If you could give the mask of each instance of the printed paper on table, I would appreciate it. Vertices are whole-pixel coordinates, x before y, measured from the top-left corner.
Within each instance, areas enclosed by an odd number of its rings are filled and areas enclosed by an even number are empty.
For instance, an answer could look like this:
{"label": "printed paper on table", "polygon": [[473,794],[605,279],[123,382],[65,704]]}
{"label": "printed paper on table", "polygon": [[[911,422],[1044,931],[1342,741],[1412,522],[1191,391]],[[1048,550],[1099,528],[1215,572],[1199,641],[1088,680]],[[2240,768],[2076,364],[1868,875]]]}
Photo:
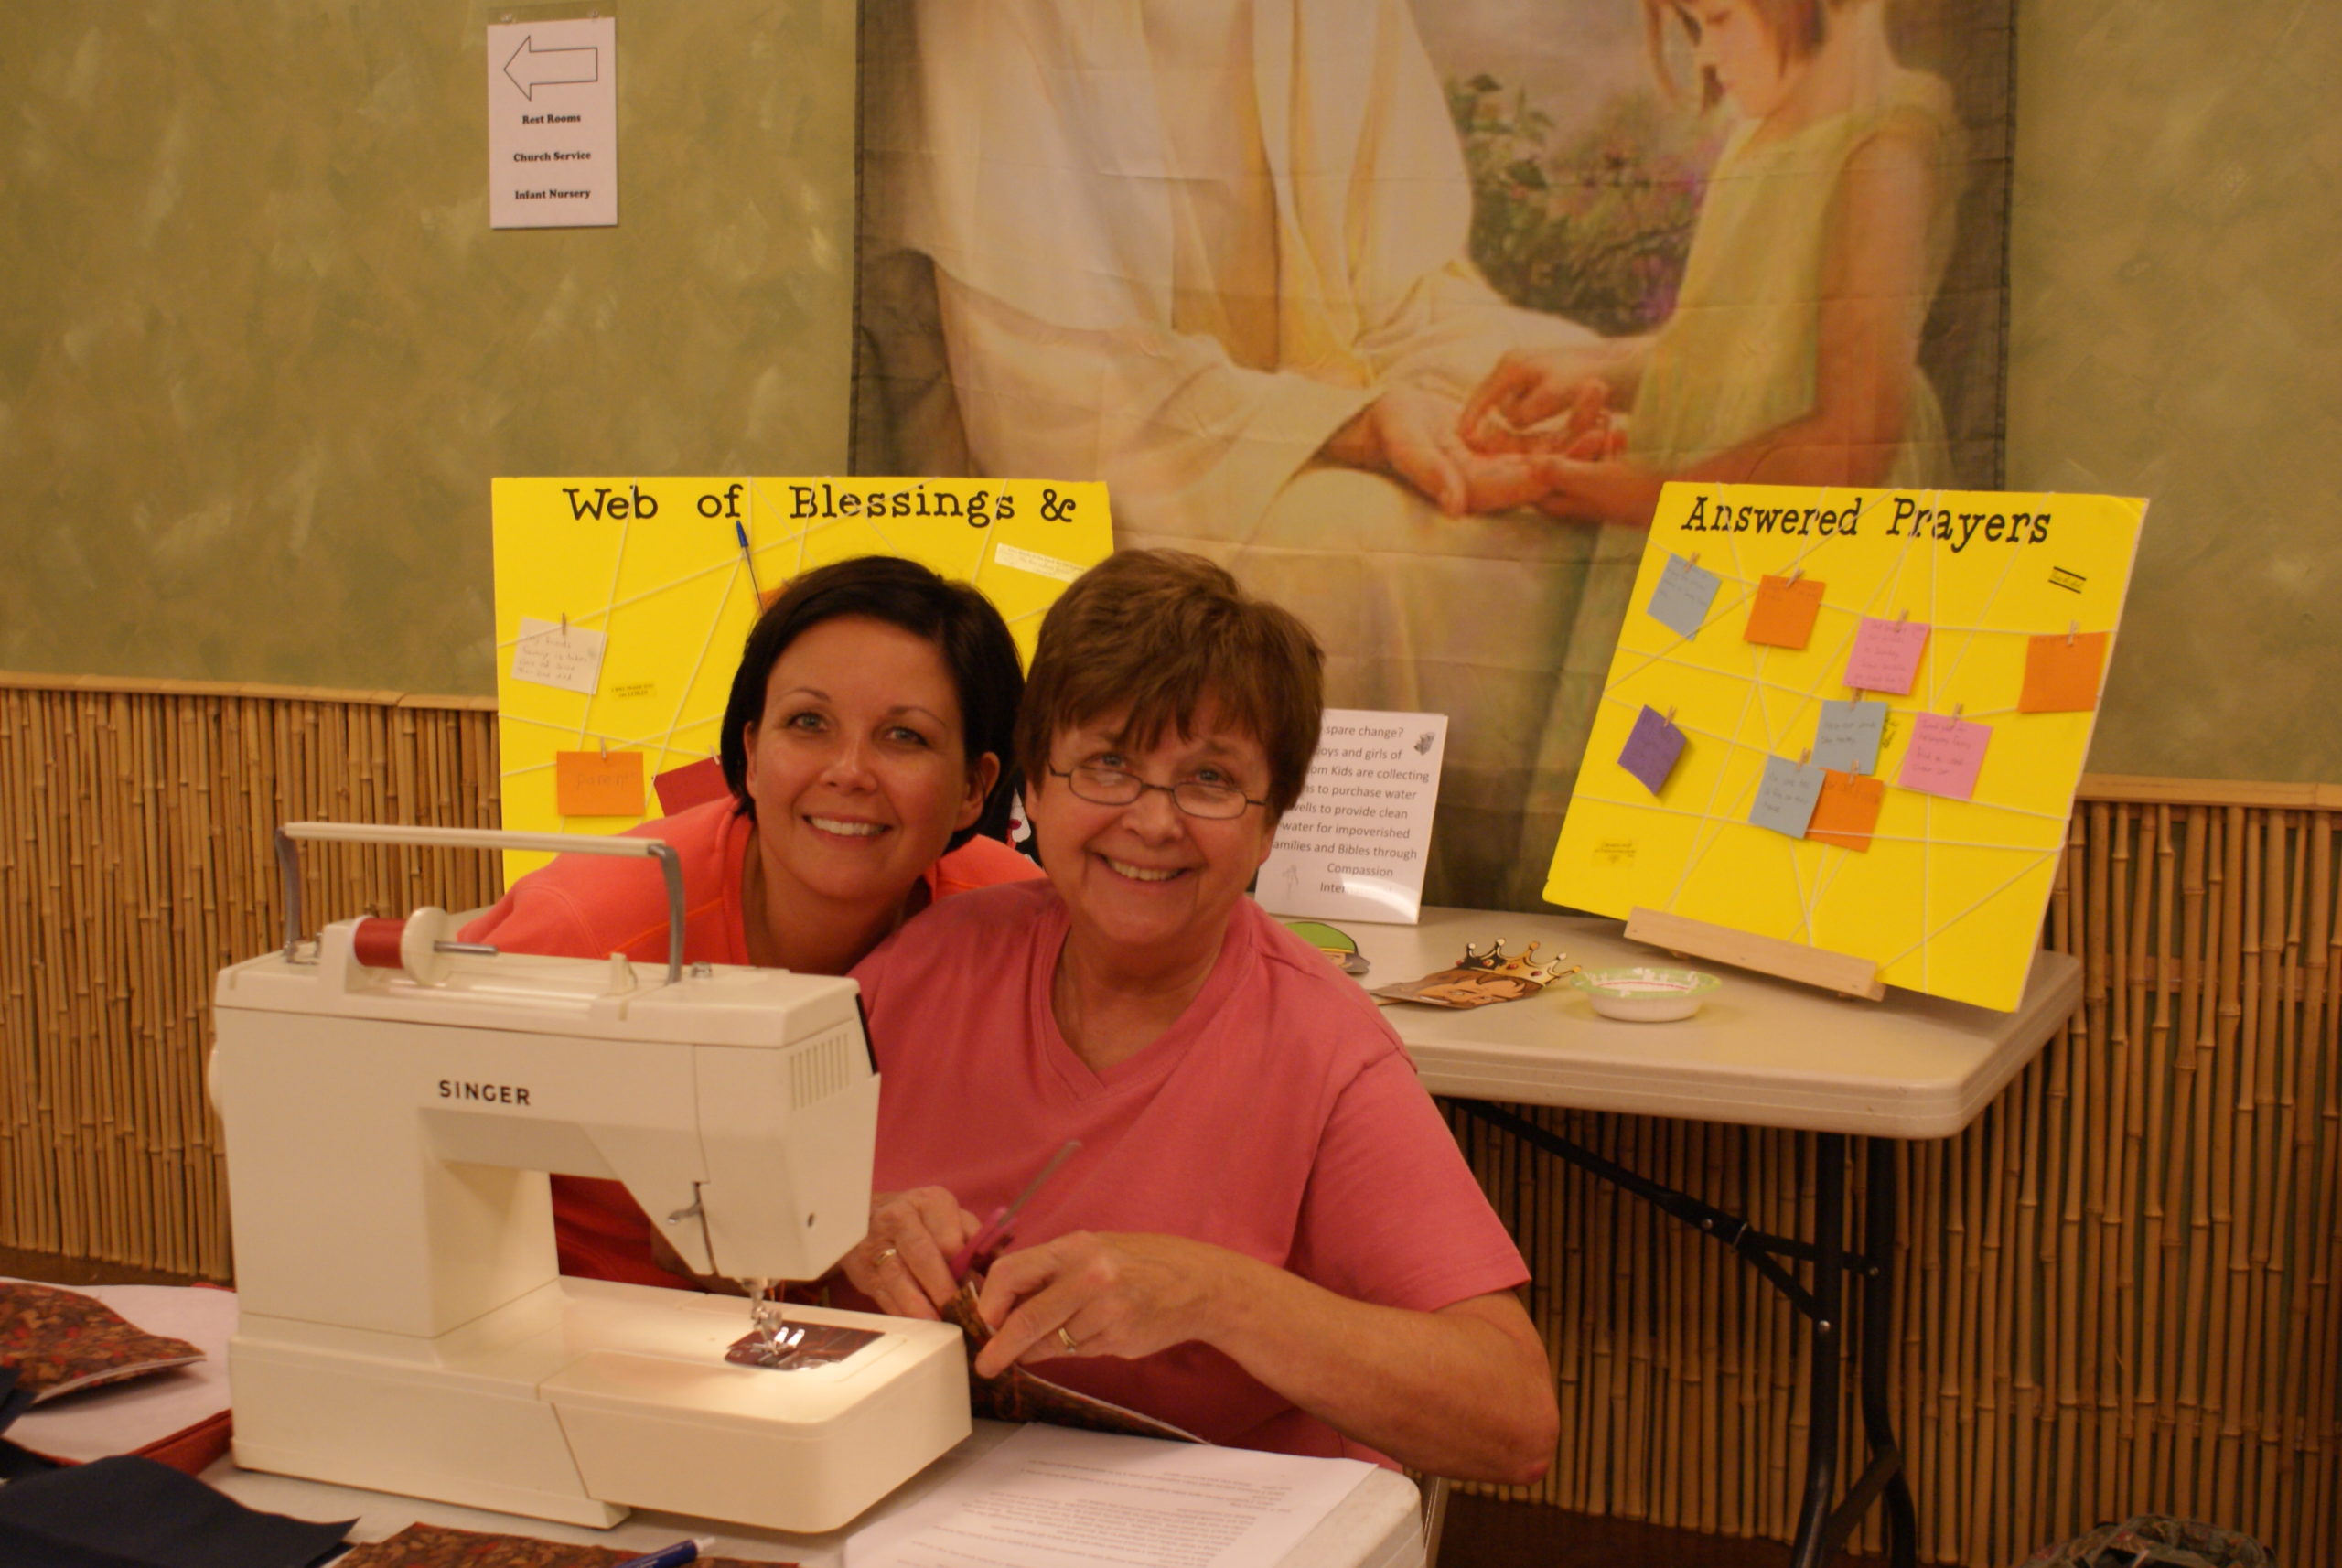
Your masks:
{"label": "printed paper on table", "polygon": [[[1630,602],[1648,605],[1670,564],[1692,557],[1721,579],[1700,635],[1686,638],[1646,614],[1627,616],[1544,889],[1552,902],[1622,918],[1642,908],[1875,961],[1885,983],[2004,1010],[2017,1005],[2035,949],[2097,711],[2020,712],[2033,637],[2101,634],[2111,657],[2146,503],[2132,498],[1985,492],[1907,492],[1675,483],[1666,488]],[[1808,756],[1818,768],[1867,760],[1880,797],[1866,851],[1855,848],[1836,792],[1800,839],[1750,822],[1768,759]],[[1870,714],[1824,707],[1856,698],[1848,678],[1857,633],[1865,620],[1927,628],[1910,693],[1861,699],[1884,718],[1884,741],[1866,757]],[[1762,579],[1797,572],[1826,585],[1810,643],[1796,650],[1751,643],[1740,636]],[[1937,735],[1956,717],[1980,770],[1966,800],[1921,792],[1899,783],[1922,714]],[[1619,760],[1644,709],[1670,714],[1692,740],[1657,799]]]}
{"label": "printed paper on table", "polygon": [[[1066,586],[1062,577],[1005,564],[1019,561],[1087,568],[1112,548],[1105,486],[1037,480],[845,478],[498,478],[492,492],[503,825],[516,831],[563,831],[555,788],[555,753],[602,748],[642,751],[647,775],[657,776],[713,756],[740,649],[758,610],[758,596],[813,566],[863,553],[904,555],[978,587],[1000,608],[1028,660],[1041,617]],[[513,678],[513,656],[525,618],[557,627],[564,615],[571,628],[607,639],[591,691],[569,691]],[[506,853],[508,881],[544,862],[544,854]],[[617,832],[640,819],[596,819],[596,829]]]}

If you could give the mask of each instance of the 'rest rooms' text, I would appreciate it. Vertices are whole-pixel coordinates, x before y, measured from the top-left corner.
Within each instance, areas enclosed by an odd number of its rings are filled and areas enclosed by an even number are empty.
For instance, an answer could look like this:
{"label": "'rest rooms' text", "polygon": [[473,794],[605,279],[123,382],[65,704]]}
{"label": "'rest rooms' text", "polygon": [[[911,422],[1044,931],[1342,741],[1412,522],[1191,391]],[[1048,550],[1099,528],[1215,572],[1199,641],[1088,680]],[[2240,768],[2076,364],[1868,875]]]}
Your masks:
{"label": "'rest rooms' text", "polygon": [[[2053,519],[2050,511],[1986,512],[1923,505],[1918,497],[1894,495],[1883,532],[1884,537],[1946,542],[1956,555],[1973,544],[2043,544],[2049,541]],[[1734,504],[1703,494],[1697,496],[1681,526],[1685,532],[1811,537],[1856,537],[1863,523],[1878,523],[1880,507],[1852,499],[1842,508]]]}

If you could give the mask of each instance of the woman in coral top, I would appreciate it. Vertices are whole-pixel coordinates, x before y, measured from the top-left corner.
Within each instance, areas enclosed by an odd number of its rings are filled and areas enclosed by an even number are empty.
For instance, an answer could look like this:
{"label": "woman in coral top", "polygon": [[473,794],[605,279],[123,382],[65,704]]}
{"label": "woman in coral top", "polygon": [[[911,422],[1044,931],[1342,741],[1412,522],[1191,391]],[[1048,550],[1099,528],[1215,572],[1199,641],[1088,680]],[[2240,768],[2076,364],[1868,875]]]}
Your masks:
{"label": "woman in coral top", "polygon": [[[730,795],[632,830],[675,845],[684,875],[684,961],[778,967],[809,973],[843,974],[919,909],[954,892],[1037,875],[1035,866],[995,837],[1007,821],[1014,725],[1023,685],[1016,648],[998,612],[975,590],[899,557],[861,557],[812,570],[790,584],[762,614],[747,639],[724,719],[719,755]],[[462,936],[513,952],[666,961],[670,921],[663,879],[654,861],[565,855],[520,881]],[[561,1269],[565,1274],[698,1289],[618,1182],[556,1176],[553,1193]]]}

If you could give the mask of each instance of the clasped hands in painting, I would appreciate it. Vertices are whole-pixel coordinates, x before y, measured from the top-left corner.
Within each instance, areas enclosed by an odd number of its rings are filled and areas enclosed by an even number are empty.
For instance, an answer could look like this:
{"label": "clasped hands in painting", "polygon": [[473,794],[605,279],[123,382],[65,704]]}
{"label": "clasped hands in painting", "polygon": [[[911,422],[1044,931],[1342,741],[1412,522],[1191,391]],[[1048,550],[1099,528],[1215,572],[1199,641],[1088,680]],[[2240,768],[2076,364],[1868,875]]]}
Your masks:
{"label": "clasped hands in painting", "polygon": [[1325,443],[1321,453],[1329,462],[1391,474],[1411,485],[1449,516],[1533,507],[1559,518],[1649,524],[1662,480],[1623,459],[1624,434],[1611,407],[1611,383],[1599,374],[1590,374],[1584,349],[1508,352],[1466,399],[1460,400],[1433,386],[1402,381],[1391,385]]}

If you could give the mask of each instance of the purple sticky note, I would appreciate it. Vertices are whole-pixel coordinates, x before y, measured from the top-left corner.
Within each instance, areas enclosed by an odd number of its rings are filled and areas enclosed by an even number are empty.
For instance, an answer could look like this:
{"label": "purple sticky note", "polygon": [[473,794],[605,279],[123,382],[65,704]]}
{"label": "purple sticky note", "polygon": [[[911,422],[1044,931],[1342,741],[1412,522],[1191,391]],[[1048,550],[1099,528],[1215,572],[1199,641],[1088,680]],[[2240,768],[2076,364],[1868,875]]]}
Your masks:
{"label": "purple sticky note", "polygon": [[1825,769],[1777,756],[1768,756],[1747,821],[1752,823],[1800,840],[1805,835],[1825,779]]}
{"label": "purple sticky note", "polygon": [[1722,578],[1684,558],[1671,553],[1647,607],[1649,613],[1684,639],[1694,639],[1703,624]]}
{"label": "purple sticky note", "polygon": [[1641,709],[1619,757],[1619,764],[1637,778],[1654,795],[1659,794],[1687,742],[1684,733],[1654,709],[1646,706]]}
{"label": "purple sticky note", "polygon": [[1918,666],[1930,630],[1928,623],[1866,618],[1860,621],[1843,683],[1852,688],[1908,695],[1914,684]]}
{"label": "purple sticky note", "polygon": [[1810,759],[1815,765],[1852,774],[1875,775],[1888,707],[1885,703],[1826,700],[1822,703]]}
{"label": "purple sticky note", "polygon": [[1896,783],[1899,787],[1962,801],[1971,799],[1992,733],[1990,725],[1923,712],[1915,715],[1912,735]]}

